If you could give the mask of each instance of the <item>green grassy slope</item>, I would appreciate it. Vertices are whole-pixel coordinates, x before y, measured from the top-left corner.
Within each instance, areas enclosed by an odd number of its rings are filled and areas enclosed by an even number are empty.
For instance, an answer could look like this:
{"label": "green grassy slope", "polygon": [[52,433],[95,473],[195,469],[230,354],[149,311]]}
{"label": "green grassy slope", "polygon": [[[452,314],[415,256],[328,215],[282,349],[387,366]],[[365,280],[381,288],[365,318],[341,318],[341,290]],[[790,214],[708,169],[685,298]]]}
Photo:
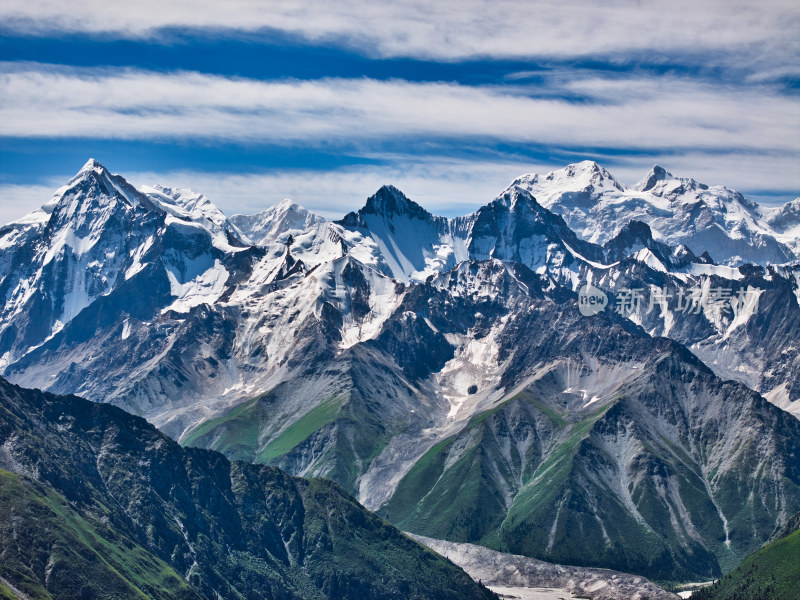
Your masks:
{"label": "green grassy slope", "polygon": [[[79,514],[62,495],[47,486],[0,469],[0,505],[5,518],[0,519],[0,536],[3,552],[0,561],[0,574],[31,599],[57,599],[81,598],[95,592],[96,597],[145,600],[151,598],[190,600],[201,598],[171,567],[110,526],[91,522]],[[42,573],[50,591],[41,585]]]}
{"label": "green grassy slope", "polygon": [[693,600],[797,600],[800,596],[800,528],[768,544],[745,559],[741,564],[710,587],[700,590],[692,595]]}
{"label": "green grassy slope", "polygon": [[[430,449],[404,476],[381,513],[404,530],[441,539],[482,544],[498,550],[565,564],[608,568],[640,574],[662,582],[709,580],[731,569],[752,549],[752,529],[767,530],[772,508],[755,500],[749,490],[773,483],[760,481],[770,461],[740,440],[740,459],[730,462],[719,476],[706,463],[708,453],[727,459],[717,448],[725,444],[726,429],[712,422],[703,429],[690,430],[682,408],[664,382],[675,380],[677,376],[655,372],[629,391],[586,410],[572,411],[559,403],[559,395],[532,387],[472,419],[466,428]],[[787,474],[779,491],[797,506],[795,463],[781,464],[783,450],[770,455]],[[745,405],[752,415],[741,416],[763,428],[770,417],[768,405]],[[780,442],[799,438],[794,422],[790,431],[766,427],[766,431]],[[739,501],[735,508],[723,503],[728,520],[727,533],[716,500]],[[724,408],[729,411],[740,400],[730,396]]]}

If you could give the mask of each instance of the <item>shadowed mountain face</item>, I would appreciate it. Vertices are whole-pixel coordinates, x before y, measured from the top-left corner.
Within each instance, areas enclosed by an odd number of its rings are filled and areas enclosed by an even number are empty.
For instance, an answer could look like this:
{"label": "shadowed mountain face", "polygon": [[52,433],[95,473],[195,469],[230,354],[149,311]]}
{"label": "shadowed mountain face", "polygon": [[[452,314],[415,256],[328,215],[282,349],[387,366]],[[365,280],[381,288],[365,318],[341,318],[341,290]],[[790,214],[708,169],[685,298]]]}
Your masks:
{"label": "shadowed mountain face", "polygon": [[455,566],[422,547],[364,509],[331,481],[295,479],[274,468],[231,462],[216,452],[182,448],[141,419],[110,406],[18,388],[0,379],[0,503],[3,513],[0,530],[0,577],[32,598],[146,598],[381,599],[409,598],[430,599],[495,598]]}
{"label": "shadowed mountain face", "polygon": [[[433,216],[393,187],[382,188],[359,210],[332,224],[287,201],[257,215],[227,219],[199,194],[164,187],[136,190],[91,162],[49,204],[26,220],[0,229],[0,289],[7,301],[0,322],[0,362],[4,375],[16,383],[114,404],[144,417],[185,446],[215,449],[232,459],[279,467],[295,475],[332,478],[366,505],[411,531],[574,564],[611,567],[669,580],[717,576],[765,541],[775,527],[800,508],[798,468],[799,421],[773,404],[799,413],[800,265],[722,267],[690,246],[672,244],[644,209],[631,212],[637,218],[595,240],[570,228],[574,214],[550,212],[542,178],[521,180],[474,214],[454,219]],[[667,174],[657,171],[633,193],[599,167],[581,163],[545,179],[575,211],[618,202],[634,208],[646,193],[650,207],[671,201],[676,215],[686,193],[701,197],[707,210],[727,208],[727,220],[757,210],[742,199],[718,194],[713,205],[701,183],[666,188]],[[589,317],[580,314],[578,291],[590,284],[608,296],[607,310]]]}

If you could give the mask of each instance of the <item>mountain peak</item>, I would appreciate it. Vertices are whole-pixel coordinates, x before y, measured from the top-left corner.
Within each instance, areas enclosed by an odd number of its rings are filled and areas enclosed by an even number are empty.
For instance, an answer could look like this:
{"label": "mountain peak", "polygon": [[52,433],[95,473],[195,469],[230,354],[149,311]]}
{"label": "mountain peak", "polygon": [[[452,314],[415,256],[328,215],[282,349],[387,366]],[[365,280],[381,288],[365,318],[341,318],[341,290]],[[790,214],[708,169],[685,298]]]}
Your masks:
{"label": "mountain peak", "polygon": [[670,179],[674,179],[673,175],[662,167],[656,163],[644,178],[634,186],[634,189],[642,192],[651,190],[658,182]]}
{"label": "mountain peak", "polygon": [[93,158],[89,158],[89,159],[78,172],[79,174],[82,173],[95,170],[97,169],[106,170],[103,165]]}
{"label": "mountain peak", "polygon": [[588,178],[590,184],[596,184],[608,181],[621,190],[622,186],[617,181],[610,172],[595,161],[589,160],[571,164],[564,168],[563,171],[567,178]]}
{"label": "mountain peak", "polygon": [[302,207],[297,204],[289,198],[285,198],[274,205],[273,208],[276,212],[283,212],[294,209],[302,209]]}
{"label": "mountain peak", "polygon": [[589,160],[585,160],[577,163],[573,163],[567,166],[565,169],[570,175],[583,172],[598,173],[605,171],[596,161]]}
{"label": "mountain peak", "polygon": [[91,173],[92,171],[105,172],[107,173],[109,171],[105,167],[94,159],[90,158],[80,169],[74,177],[79,177],[85,173]]}
{"label": "mountain peak", "polygon": [[337,223],[351,227],[365,227],[366,223],[363,217],[367,215],[374,215],[388,219],[392,217],[401,215],[422,220],[427,220],[435,218],[431,214],[392,185],[384,185],[373,195],[368,198],[366,204],[357,212],[349,213]]}
{"label": "mountain peak", "polygon": [[87,177],[100,176],[103,178],[107,178],[110,174],[106,167],[93,158],[90,158],[79,170],[78,172],[69,179],[65,187],[58,191],[61,191],[83,180]]}
{"label": "mountain peak", "polygon": [[388,216],[405,214],[411,216],[415,216],[422,218],[429,213],[418,204],[410,199],[398,189],[391,185],[384,185],[372,196],[367,200],[366,204],[359,212],[362,214],[375,214]]}
{"label": "mountain peak", "polygon": [[286,198],[264,210],[252,215],[233,215],[230,220],[256,245],[268,245],[287,233],[293,231],[297,233],[324,222],[324,218]]}
{"label": "mountain peak", "polygon": [[76,207],[75,202],[95,204],[102,195],[110,199],[115,198],[123,203],[134,207],[142,205],[149,209],[153,208],[152,204],[140,191],[135,188],[122,177],[110,173],[107,168],[91,157],[76,174],[64,186],[59,189],[50,204],[55,207],[65,202]]}
{"label": "mountain peak", "polygon": [[767,223],[773,228],[780,233],[786,233],[796,229],[800,234],[800,203],[800,197],[784,204],[783,206],[767,211]]}
{"label": "mountain peak", "polygon": [[[542,176],[537,174],[527,175],[516,179],[510,186],[520,185],[532,192],[538,197],[548,198],[559,191],[585,192],[590,193],[613,189],[624,192],[624,186],[618,182],[610,172],[595,161],[586,160],[576,163],[570,164],[563,168],[551,171]],[[547,200],[542,204],[547,205]]]}

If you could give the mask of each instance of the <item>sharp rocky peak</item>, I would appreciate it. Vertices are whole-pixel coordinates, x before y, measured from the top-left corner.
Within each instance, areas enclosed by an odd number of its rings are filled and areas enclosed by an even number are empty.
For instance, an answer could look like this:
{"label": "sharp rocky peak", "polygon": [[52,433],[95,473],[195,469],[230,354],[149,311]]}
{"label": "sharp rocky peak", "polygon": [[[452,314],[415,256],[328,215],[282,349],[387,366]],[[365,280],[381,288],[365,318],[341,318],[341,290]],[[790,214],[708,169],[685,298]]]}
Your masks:
{"label": "sharp rocky peak", "polygon": [[540,204],[532,193],[523,187],[518,185],[512,185],[494,200],[491,204],[499,204],[513,210],[520,204],[536,213],[546,216],[554,217],[555,215]]}
{"label": "sharp rocky peak", "polygon": [[78,172],[65,186],[58,190],[53,200],[48,204],[52,211],[68,215],[84,214],[85,210],[78,207],[89,207],[91,211],[118,208],[125,206],[133,208],[142,207],[148,210],[157,210],[148,197],[135,188],[121,176],[110,173],[107,168],[91,157]]}
{"label": "sharp rocky peak", "polygon": [[94,158],[89,158],[88,160],[79,171],[79,174],[82,173],[99,169],[99,170],[108,171],[105,167]]}
{"label": "sharp rocky peak", "polygon": [[110,172],[100,163],[93,158],[90,158],[79,170],[76,174],[69,179],[66,185],[59,190],[59,192],[66,192],[80,182],[91,180],[101,180],[106,179],[111,176]]}
{"label": "sharp rocky peak", "polygon": [[709,190],[709,186],[699,182],[691,178],[678,177],[671,173],[661,166],[656,164],[643,179],[633,186],[633,190],[641,192],[649,192],[655,195],[662,196],[678,196],[688,191],[704,191]]}
{"label": "sharp rocky peak", "polygon": [[411,217],[424,218],[431,216],[424,208],[406,196],[398,189],[390,185],[384,185],[372,196],[368,199],[365,205],[359,212],[359,214],[372,214],[389,216],[396,215],[406,215]]}
{"label": "sharp rocky peak", "polygon": [[649,225],[641,221],[636,220],[632,220],[621,229],[615,238],[637,241],[643,243],[653,241],[652,231]]}
{"label": "sharp rocky peak", "polygon": [[623,226],[617,234],[603,246],[609,261],[616,261],[626,257],[640,247],[653,249],[657,247],[652,235],[652,231],[649,225],[639,220],[632,220]]}
{"label": "sharp rocky peak", "polygon": [[384,185],[373,195],[368,198],[365,205],[357,212],[349,213],[337,223],[347,227],[367,227],[366,216],[373,215],[389,220],[394,217],[401,216],[423,220],[431,220],[437,218],[392,185]]}
{"label": "sharp rocky peak", "polygon": [[673,175],[662,167],[656,163],[644,178],[634,186],[634,189],[641,191],[650,191],[658,182],[668,180],[674,179]]}

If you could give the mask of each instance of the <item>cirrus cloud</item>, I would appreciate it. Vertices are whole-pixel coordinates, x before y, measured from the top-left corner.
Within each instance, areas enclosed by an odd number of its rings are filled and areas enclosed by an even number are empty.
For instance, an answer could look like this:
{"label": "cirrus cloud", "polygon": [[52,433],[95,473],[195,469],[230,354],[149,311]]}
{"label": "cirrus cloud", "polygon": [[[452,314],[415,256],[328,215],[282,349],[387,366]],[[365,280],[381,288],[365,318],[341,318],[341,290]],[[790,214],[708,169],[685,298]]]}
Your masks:
{"label": "cirrus cloud", "polygon": [[508,86],[501,87],[361,79],[337,79],[282,81],[249,80],[195,73],[159,73],[140,70],[71,69],[40,65],[7,65],[0,78],[4,93],[0,105],[0,135],[8,137],[76,137],[106,139],[222,139],[253,143],[303,144],[360,143],[389,139],[416,138],[467,140],[489,139],[521,144],[528,143],[599,148],[739,150],[797,154],[800,135],[800,107],[795,100],[766,85],[737,90],[677,77],[606,79],[595,77],[558,83],[562,91],[581,100],[557,98],[552,88],[540,96],[535,88]]}
{"label": "cirrus cloud", "polygon": [[198,4],[187,0],[141,0],[135,3],[85,0],[79,6],[57,0],[7,0],[0,8],[0,18],[8,30],[26,34],[100,33],[113,36],[163,38],[165,30],[204,29],[220,35],[263,31],[282,32],[315,43],[332,43],[355,48],[367,54],[388,57],[407,56],[448,60],[481,57],[580,56],[623,53],[726,53],[737,48],[740,59],[751,61],[774,60],[777,56],[797,55],[800,9],[794,0],[768,0],[756,3],[739,0],[655,0],[644,3],[637,0],[613,0],[601,3],[590,0],[555,1],[495,0],[469,0],[430,2],[419,0],[384,2],[305,0],[297,1],[230,0],[226,2]]}

